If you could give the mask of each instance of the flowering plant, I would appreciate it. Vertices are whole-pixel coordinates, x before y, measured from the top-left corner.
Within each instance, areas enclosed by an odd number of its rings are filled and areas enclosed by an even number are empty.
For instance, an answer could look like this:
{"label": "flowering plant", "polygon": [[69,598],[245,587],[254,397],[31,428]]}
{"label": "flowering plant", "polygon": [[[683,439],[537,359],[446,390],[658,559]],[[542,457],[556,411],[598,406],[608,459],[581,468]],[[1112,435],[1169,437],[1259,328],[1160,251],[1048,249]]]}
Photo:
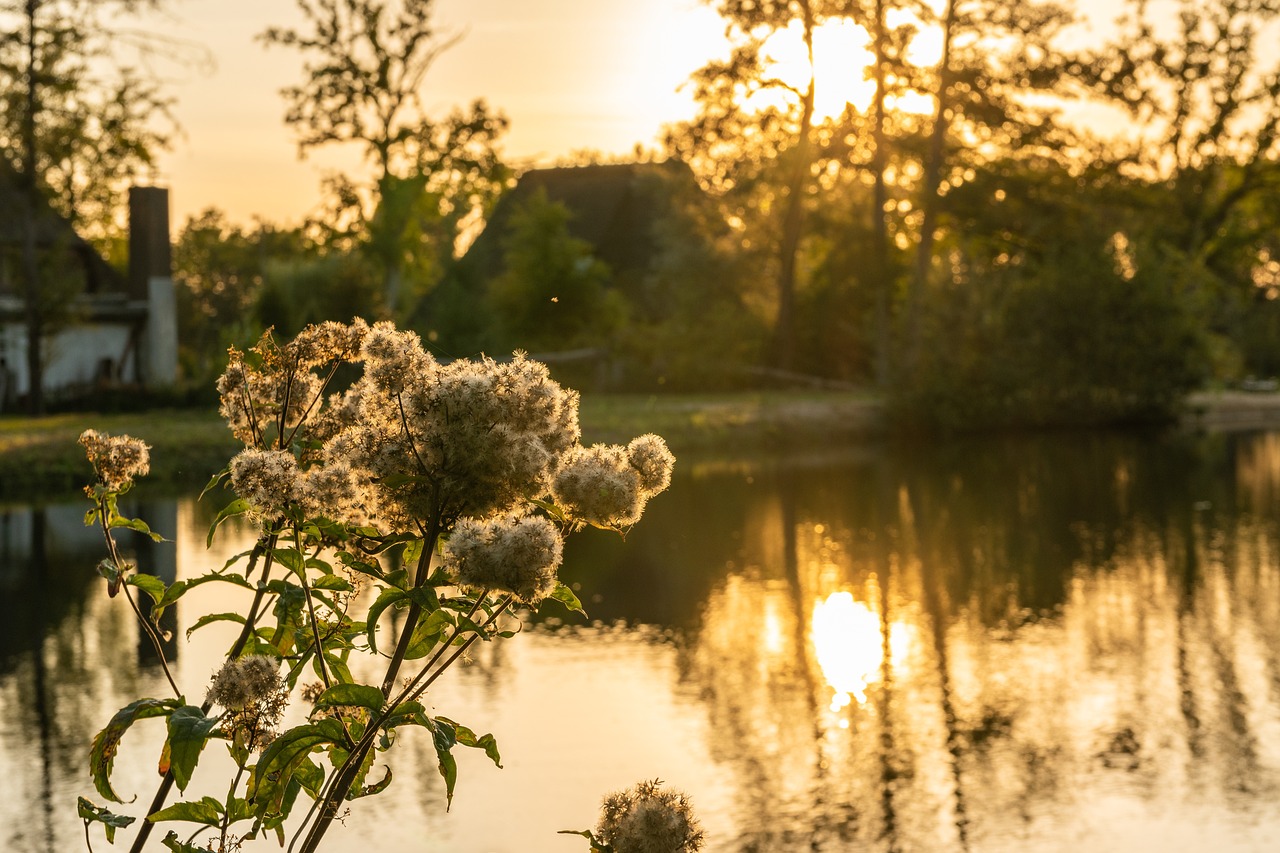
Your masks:
{"label": "flowering plant", "polygon": [[[266,834],[286,840],[286,821],[298,850],[314,852],[345,802],[386,790],[392,771],[374,772],[375,760],[393,746],[397,730],[415,726],[429,731],[450,800],[457,776],[454,746],[477,748],[499,763],[497,742],[453,720],[429,714],[422,696],[474,643],[512,636],[511,608],[550,599],[581,612],[575,593],[557,580],[564,536],[586,525],[622,530],[639,520],[647,500],[668,486],[674,459],[661,438],[647,434],[624,446],[581,446],[577,394],[554,383],[544,366],[518,354],[511,360],[438,363],[412,333],[359,321],[313,325],[282,346],[268,333],[248,352],[233,351],[218,385],[222,414],[244,447],[205,490],[227,485],[236,496],[211,523],[209,545],[223,521],[239,515],[258,525],[254,547],[219,571],[168,585],[128,564],[116,548],[112,531],[122,527],[151,533],[143,521],[120,516],[116,500],[147,467],[147,447],[135,439],[86,432],[81,439],[97,474],[86,523],[101,524],[109,554],[100,567],[113,595],[122,590],[163,659],[159,614],[206,583],[229,583],[253,593],[246,612],[202,615],[187,634],[215,622],[235,622],[241,629],[200,705],[192,704],[165,667],[173,696],[139,699],[117,713],[94,740],[89,769],[99,795],[121,803],[111,784],[112,763],[122,737],[139,719],[165,718],[166,734],[160,761],[162,779],[131,849],[141,850],[153,824],[174,821],[197,825],[185,839],[170,830],[163,844],[177,853],[229,850]],[[173,786],[185,792],[205,747],[224,740],[236,768],[226,797],[167,802]],[[101,823],[108,839],[134,819],[82,799],[79,811],[87,827]],[[304,722],[281,731],[282,712],[291,701],[309,705]],[[358,656],[377,662],[380,676],[367,684],[352,673]],[[392,637],[388,610],[402,610],[401,629]],[[345,390],[335,390],[337,378],[359,371]],[[134,594],[151,599],[145,616]]]}

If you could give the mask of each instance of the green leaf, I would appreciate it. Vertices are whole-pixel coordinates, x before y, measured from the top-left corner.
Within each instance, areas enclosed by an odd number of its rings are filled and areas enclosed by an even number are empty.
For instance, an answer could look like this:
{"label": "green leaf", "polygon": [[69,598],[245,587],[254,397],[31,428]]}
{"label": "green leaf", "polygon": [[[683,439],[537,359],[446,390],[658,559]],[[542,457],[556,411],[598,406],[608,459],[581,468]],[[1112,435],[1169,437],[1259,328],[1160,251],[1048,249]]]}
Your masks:
{"label": "green leaf", "polygon": [[114,843],[116,829],[128,827],[135,821],[135,817],[115,814],[102,807],[96,805],[83,797],[78,797],[78,815],[87,824],[94,822],[103,824],[106,840],[110,843]]}
{"label": "green leaf", "polygon": [[371,652],[377,654],[376,639],[376,627],[378,619],[387,607],[407,600],[408,596],[404,591],[396,588],[390,588],[384,590],[370,607],[367,616],[366,631]]}
{"label": "green leaf", "polygon": [[248,513],[251,508],[247,501],[240,499],[236,499],[219,511],[212,522],[208,532],[206,543],[207,548],[211,547],[215,533],[219,526],[228,519]]}
{"label": "green leaf", "polygon": [[227,467],[212,476],[200,494],[198,500],[203,500],[204,496],[213,489],[225,478],[229,476],[231,470]]}
{"label": "green leaf", "polygon": [[168,739],[165,746],[170,756],[170,770],[180,791],[184,791],[189,782],[202,750],[217,728],[218,720],[204,715],[199,708],[187,704],[171,712],[168,721]]}
{"label": "green leaf", "polygon": [[562,583],[557,583],[556,587],[549,597],[563,604],[569,611],[578,613],[585,617],[587,615],[575,593],[569,587]]}
{"label": "green leaf", "polygon": [[279,564],[283,566],[293,573],[301,576],[304,572],[306,560],[305,555],[296,549],[288,548],[277,548],[271,552],[273,559]]}
{"label": "green leaf", "polygon": [[392,772],[390,767],[388,766],[382,779],[373,785],[363,786],[349,796],[348,799],[356,799],[362,797],[375,795],[380,793],[388,787],[392,780]]}
{"label": "green leaf", "polygon": [[373,577],[380,580],[384,578],[383,568],[375,562],[365,561],[347,552],[340,552],[335,556],[348,570]]}
{"label": "green leaf", "polygon": [[307,725],[298,726],[283,733],[272,742],[263,753],[254,769],[249,788],[255,814],[260,818],[280,812],[293,777],[313,750],[327,745],[340,746],[345,742],[345,733],[340,722],[330,718]]}
{"label": "green leaf", "polygon": [[148,595],[157,605],[164,597],[166,592],[166,584],[156,576],[144,573],[135,573],[128,576],[125,580],[126,584],[137,588]]}
{"label": "green leaf", "polygon": [[207,614],[201,617],[191,626],[186,631],[186,635],[189,639],[191,634],[198,629],[214,622],[225,621],[235,622],[241,624],[245,623],[245,616],[241,614],[232,612],[223,612],[225,613]]}
{"label": "green leaf", "polygon": [[446,810],[450,809],[457,778],[457,763],[451,752],[452,746],[456,743],[452,728],[439,725],[432,725],[433,743],[437,752],[438,764],[438,770],[446,784],[447,803]]}
{"label": "green leaf", "polygon": [[381,711],[385,704],[385,698],[380,689],[367,685],[350,683],[352,684],[337,684],[323,691],[316,700],[315,705],[317,709],[325,707],[344,706],[355,706],[365,708],[376,714]]}
{"label": "green leaf", "polygon": [[534,505],[542,509],[557,522],[568,523],[569,519],[564,510],[554,503],[548,501],[537,499],[529,501]]}
{"label": "green leaf", "polygon": [[174,853],[208,853],[207,848],[200,848],[181,841],[175,832],[171,831],[162,839],[162,843],[166,848]]}
{"label": "green leaf", "polygon": [[452,726],[457,743],[469,747],[482,749],[498,768],[502,767],[501,760],[496,740],[491,733],[478,737],[470,728],[444,717],[435,717],[436,722]]}
{"label": "green leaf", "polygon": [[163,821],[189,821],[220,828],[223,817],[221,804],[209,797],[205,797],[201,801],[176,803],[148,816],[148,821],[155,823]]}
{"label": "green leaf", "polygon": [[161,542],[165,541],[163,536],[152,531],[143,519],[117,517],[112,518],[108,528],[114,529],[123,528],[132,530],[147,535],[155,542]]}
{"label": "green leaf", "polygon": [[312,589],[335,591],[349,592],[354,589],[353,585],[347,580],[341,576],[329,574],[331,575],[323,575],[315,580],[312,585]]}
{"label": "green leaf", "polygon": [[183,580],[177,580],[166,588],[162,598],[156,603],[162,608],[167,607],[177,602],[185,593],[189,587],[188,581]]}
{"label": "green leaf", "polygon": [[424,707],[419,701],[414,700],[402,703],[394,708],[383,724],[384,729],[391,729],[403,725],[417,725],[434,730],[434,722],[426,715]]}
{"label": "green leaf", "polygon": [[133,723],[141,719],[167,715],[180,704],[178,699],[140,699],[118,711],[104,729],[94,737],[90,754],[90,773],[96,789],[100,795],[116,803],[124,802],[111,787],[110,776],[121,738]]}

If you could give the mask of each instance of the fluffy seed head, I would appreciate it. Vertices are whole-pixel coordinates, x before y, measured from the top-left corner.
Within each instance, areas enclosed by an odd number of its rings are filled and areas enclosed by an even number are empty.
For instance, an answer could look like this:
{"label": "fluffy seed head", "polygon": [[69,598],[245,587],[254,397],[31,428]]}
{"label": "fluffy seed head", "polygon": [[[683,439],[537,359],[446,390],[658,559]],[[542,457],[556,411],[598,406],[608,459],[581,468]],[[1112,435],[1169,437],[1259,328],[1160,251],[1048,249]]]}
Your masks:
{"label": "fluffy seed head", "polygon": [[515,515],[482,520],[464,518],[457,523],[447,543],[443,561],[454,573],[460,585],[510,592],[528,604],[535,604],[554,590],[563,547],[559,530],[546,517],[530,515]]}
{"label": "fluffy seed head", "polygon": [[687,796],[679,791],[661,788],[661,780],[640,783],[629,790],[614,793],[605,798],[596,834],[615,853],[694,853],[702,849],[703,833]]}
{"label": "fluffy seed head", "polygon": [[99,433],[93,430],[86,430],[80,435],[79,442],[85,448],[87,457],[94,469],[98,481],[109,491],[118,492],[131,485],[135,477],[146,475],[149,471],[149,447],[140,440],[126,435],[113,437],[105,433]]}

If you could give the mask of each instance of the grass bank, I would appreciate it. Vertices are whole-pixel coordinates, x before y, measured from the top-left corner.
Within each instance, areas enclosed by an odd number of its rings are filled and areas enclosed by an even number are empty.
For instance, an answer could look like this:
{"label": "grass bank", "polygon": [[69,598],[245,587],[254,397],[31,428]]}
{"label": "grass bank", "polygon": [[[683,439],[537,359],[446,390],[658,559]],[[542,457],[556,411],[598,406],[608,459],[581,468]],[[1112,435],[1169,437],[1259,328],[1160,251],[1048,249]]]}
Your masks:
{"label": "grass bank", "polygon": [[[664,436],[675,453],[736,453],[806,442],[848,440],[875,434],[881,429],[881,405],[866,394],[823,392],[770,392],[764,393],[677,396],[591,395],[584,397],[581,409],[584,442],[619,442],[649,431]],[[236,452],[239,446],[213,411],[159,410],[140,414],[71,413],[38,418],[0,417],[0,497],[11,499],[49,499],[73,494],[85,484],[90,470],[76,439],[84,429],[137,436],[152,446],[152,482],[178,486],[200,486]]]}

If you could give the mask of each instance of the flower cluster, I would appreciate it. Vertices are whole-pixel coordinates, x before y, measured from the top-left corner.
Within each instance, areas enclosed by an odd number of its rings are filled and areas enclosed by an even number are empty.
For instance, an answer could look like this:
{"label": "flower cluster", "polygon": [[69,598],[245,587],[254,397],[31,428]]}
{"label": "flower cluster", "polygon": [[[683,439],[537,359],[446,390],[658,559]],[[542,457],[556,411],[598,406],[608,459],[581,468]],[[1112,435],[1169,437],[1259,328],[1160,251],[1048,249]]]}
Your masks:
{"label": "flower cluster", "polygon": [[[561,554],[561,532],[547,519],[529,514],[533,502],[552,497],[568,522],[620,528],[636,523],[650,498],[669,485],[674,458],[660,437],[646,434],[626,445],[581,446],[577,394],[552,380],[546,367],[519,354],[502,363],[486,358],[442,364],[424,350],[417,335],[384,322],[370,326],[358,320],[349,326],[329,323],[308,329],[284,347],[266,335],[248,355],[235,353],[219,384],[223,412],[234,432],[249,445],[230,464],[231,485],[260,518],[277,518],[291,511],[395,534],[418,534],[432,528],[449,538],[447,562],[463,586],[507,591],[525,601],[536,602],[553,590]],[[359,378],[342,393],[327,393],[334,365],[345,362],[363,368]]]}
{"label": "flower cluster", "polygon": [[663,440],[655,435],[645,435],[634,440],[625,448],[618,445],[595,445],[586,448],[578,447],[566,454],[555,475],[552,492],[557,502],[572,519],[603,527],[627,527],[638,521],[648,500],[669,485],[674,458]]}
{"label": "flower cluster", "polygon": [[661,780],[640,783],[628,790],[614,793],[605,798],[596,832],[597,841],[606,844],[613,853],[695,853],[702,848],[703,834],[688,797],[679,791],[661,788]]}
{"label": "flower cluster", "polygon": [[223,728],[230,736],[239,740],[251,749],[261,749],[273,739],[287,703],[288,689],[278,672],[278,662],[273,658],[262,655],[249,655],[227,660],[214,676],[208,692],[208,701],[225,709]]}
{"label": "flower cluster", "polygon": [[350,325],[328,322],[310,326],[281,348],[268,331],[247,354],[232,347],[227,368],[217,382],[220,404],[219,410],[236,437],[248,446],[264,446],[273,429],[276,437],[301,425],[319,407],[326,382],[335,366],[350,360],[359,349],[369,327],[365,321],[357,319]]}
{"label": "flower cluster", "polygon": [[439,517],[449,522],[461,517],[485,518],[513,510],[523,502],[545,494],[558,456],[578,441],[578,396],[551,380],[545,366],[517,354],[511,362],[499,363],[487,358],[441,365],[423,351],[416,335],[379,323],[370,331],[361,355],[365,371],[362,379],[348,391],[342,405],[354,407],[357,416],[326,448],[327,459],[343,458],[368,471],[380,483],[379,514],[393,530],[412,530],[419,519]]}
{"label": "flower cluster", "polygon": [[554,590],[562,554],[562,539],[559,530],[544,516],[524,515],[495,518],[482,521],[463,519],[458,522],[445,548],[445,563],[462,586],[508,591],[527,603],[535,604]]}
{"label": "flower cluster", "polygon": [[118,492],[130,486],[136,477],[145,476],[149,471],[149,446],[138,439],[127,436],[113,436],[86,429],[79,438],[79,443],[85,447],[87,457],[94,469],[97,480],[107,491]]}

